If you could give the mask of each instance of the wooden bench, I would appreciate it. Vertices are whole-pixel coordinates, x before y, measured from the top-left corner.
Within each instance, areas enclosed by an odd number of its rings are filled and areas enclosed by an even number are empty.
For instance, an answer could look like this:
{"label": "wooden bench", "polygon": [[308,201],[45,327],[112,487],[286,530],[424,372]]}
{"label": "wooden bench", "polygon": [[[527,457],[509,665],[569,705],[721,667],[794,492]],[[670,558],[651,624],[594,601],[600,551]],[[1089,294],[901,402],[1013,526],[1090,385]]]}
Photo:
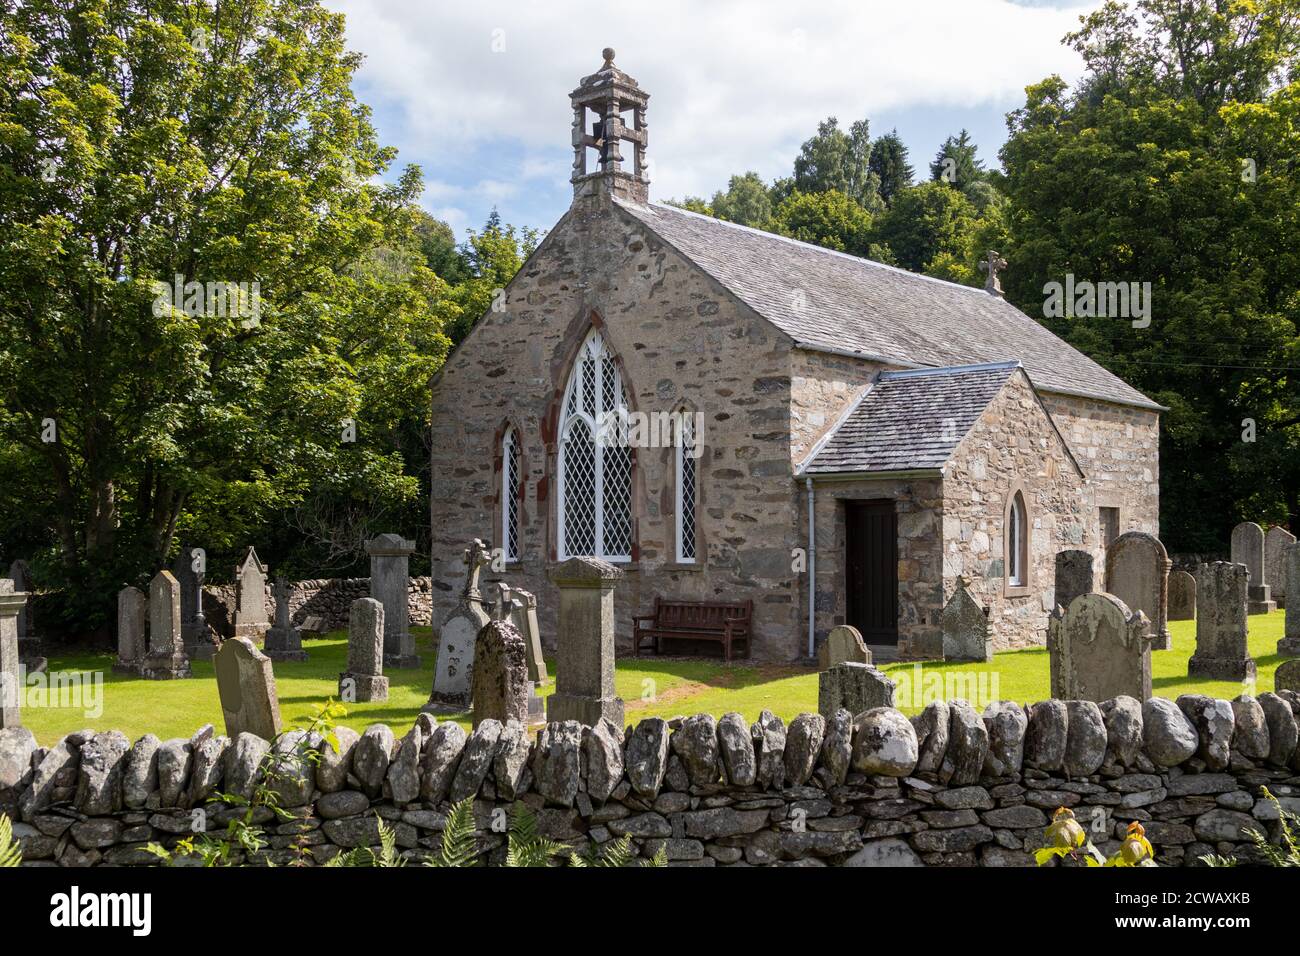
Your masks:
{"label": "wooden bench", "polygon": [[725,661],[732,660],[733,643],[743,641],[745,645],[745,656],[749,658],[751,646],[752,599],[737,603],[716,602],[673,601],[656,598],[653,614],[633,616],[634,653],[639,657],[644,641],[650,640],[649,647],[658,655],[661,651],[661,639],[715,640],[722,643]]}

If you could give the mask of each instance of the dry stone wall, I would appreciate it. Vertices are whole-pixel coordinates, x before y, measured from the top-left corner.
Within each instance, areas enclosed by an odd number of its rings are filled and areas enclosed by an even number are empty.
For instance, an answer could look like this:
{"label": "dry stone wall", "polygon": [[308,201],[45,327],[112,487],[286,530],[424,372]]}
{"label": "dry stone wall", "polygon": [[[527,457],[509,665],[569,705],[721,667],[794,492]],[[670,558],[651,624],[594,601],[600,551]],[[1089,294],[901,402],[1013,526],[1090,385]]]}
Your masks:
{"label": "dry stone wall", "polygon": [[270,743],[246,733],[231,741],[206,726],[192,738],[161,741],[150,734],[133,743],[120,733],[82,731],[41,749],[25,729],[0,730],[0,811],[12,815],[26,865],[141,865],[158,862],[143,849],[152,840],[169,846],[192,832],[194,807],[208,806],[208,829],[222,828],[229,812],[205,801],[215,791],[251,794],[268,753],[299,762],[303,747],[325,747],[318,766],[302,761],[278,777],[279,802],[294,818],[282,822],[259,810],[269,844],[252,862],[326,861],[345,848],[377,845],[379,818],[393,828],[402,853],[413,860],[436,853],[452,802],[474,796],[479,852],[486,862],[501,863],[507,838],[492,825],[496,812],[520,799],[536,813],[542,834],[584,849],[626,835],[646,858],[664,848],[672,865],[1028,866],[1055,809],[1069,806],[1103,852],[1112,853],[1129,821],[1141,821],[1162,865],[1191,865],[1204,853],[1234,854],[1242,863],[1260,862],[1243,829],[1279,837],[1276,808],[1259,794],[1266,785],[1290,812],[1300,811],[1300,753],[1296,749],[1300,695],[1283,691],[1229,702],[1194,695],[1174,700],[1047,701],[1027,707],[1010,702],[992,703],[980,716],[966,701],[935,702],[910,720],[892,708],[795,717],[788,725],[766,711],[753,726],[736,714],[644,719],[631,728],[553,722],[534,734],[518,724],[485,720],[472,733],[424,714],[401,738],[381,723],[360,734],[340,728],[338,753],[293,731]]}
{"label": "dry stone wall", "polygon": [[[291,583],[290,590],[291,624],[299,627],[309,616],[320,616],[326,630],[347,629],[351,602],[357,599],[371,597],[369,577],[357,578],[312,579]],[[236,605],[234,585],[204,585],[204,611],[207,623],[225,636],[233,636],[233,613]],[[418,626],[430,626],[432,604],[431,577],[410,577],[408,586],[409,602],[409,623]],[[265,589],[268,618],[274,619],[274,603],[271,583]]]}

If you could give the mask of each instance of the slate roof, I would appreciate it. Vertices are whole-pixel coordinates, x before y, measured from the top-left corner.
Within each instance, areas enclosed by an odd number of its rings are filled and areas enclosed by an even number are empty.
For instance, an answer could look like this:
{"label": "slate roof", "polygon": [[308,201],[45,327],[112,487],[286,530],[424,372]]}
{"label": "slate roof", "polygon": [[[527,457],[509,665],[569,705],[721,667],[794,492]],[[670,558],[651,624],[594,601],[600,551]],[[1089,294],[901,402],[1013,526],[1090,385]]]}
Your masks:
{"label": "slate roof", "polygon": [[802,475],[938,470],[945,464],[955,448],[1020,365],[1012,362],[951,368],[885,372],[856,402],[814,449],[797,474]]}
{"label": "slate roof", "polygon": [[940,280],[668,206],[615,200],[619,206],[802,346],[850,351],[888,364],[943,367],[1019,360],[1041,391],[1079,395],[1157,410],[1161,407],[1002,299],[979,289]]}

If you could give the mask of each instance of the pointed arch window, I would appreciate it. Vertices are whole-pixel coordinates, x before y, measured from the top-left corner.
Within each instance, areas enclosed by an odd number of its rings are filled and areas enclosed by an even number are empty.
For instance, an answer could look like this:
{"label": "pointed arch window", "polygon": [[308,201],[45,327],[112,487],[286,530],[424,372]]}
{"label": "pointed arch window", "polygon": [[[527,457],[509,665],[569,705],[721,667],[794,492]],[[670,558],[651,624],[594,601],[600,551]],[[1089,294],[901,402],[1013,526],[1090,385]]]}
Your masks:
{"label": "pointed arch window", "polygon": [[518,561],[520,556],[519,537],[519,493],[521,484],[520,463],[521,456],[519,436],[515,427],[509,426],[502,439],[501,525],[501,543],[506,561]]}
{"label": "pointed arch window", "polygon": [[1012,494],[1007,522],[1006,541],[1007,567],[1007,584],[1011,587],[1023,587],[1027,585],[1027,553],[1028,549],[1027,518],[1023,493],[1018,490]]}
{"label": "pointed arch window", "polygon": [[611,561],[631,560],[631,453],[627,443],[627,401],[624,385],[617,364],[598,331],[592,331],[577,354],[562,404],[558,474],[558,552],[561,560],[574,556],[598,557]]}
{"label": "pointed arch window", "polygon": [[698,456],[696,441],[694,416],[688,409],[680,409],[676,417],[677,440],[675,446],[676,532],[676,560],[680,563],[695,563],[697,542],[696,525],[697,472]]}

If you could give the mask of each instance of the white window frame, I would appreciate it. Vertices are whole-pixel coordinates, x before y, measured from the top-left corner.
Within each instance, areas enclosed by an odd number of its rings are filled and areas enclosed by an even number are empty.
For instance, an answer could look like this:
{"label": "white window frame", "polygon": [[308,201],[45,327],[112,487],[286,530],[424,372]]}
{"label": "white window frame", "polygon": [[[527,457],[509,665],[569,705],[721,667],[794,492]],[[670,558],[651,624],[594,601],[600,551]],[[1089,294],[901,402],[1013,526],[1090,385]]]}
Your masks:
{"label": "white window frame", "polygon": [[[676,441],[674,442],[676,507],[675,512],[675,561],[681,564],[695,564],[698,557],[698,513],[697,506],[699,473],[697,456],[687,455],[688,447],[693,450],[698,439],[694,432],[694,423],[690,411],[684,408],[678,411],[674,425]],[[691,554],[685,554],[684,522],[687,507],[690,511],[692,532]],[[684,479],[685,463],[689,456],[693,469],[693,478],[689,501]]]}
{"label": "white window frame", "polygon": [[520,479],[517,459],[521,454],[518,431],[512,426],[508,426],[502,439],[501,520],[501,545],[506,562],[520,560],[519,551],[518,495]]}
{"label": "white window frame", "polygon": [[1026,577],[1024,564],[1027,558],[1027,532],[1026,525],[1027,515],[1023,494],[1018,490],[1012,493],[1007,532],[1007,582],[1010,587],[1025,587]]}

